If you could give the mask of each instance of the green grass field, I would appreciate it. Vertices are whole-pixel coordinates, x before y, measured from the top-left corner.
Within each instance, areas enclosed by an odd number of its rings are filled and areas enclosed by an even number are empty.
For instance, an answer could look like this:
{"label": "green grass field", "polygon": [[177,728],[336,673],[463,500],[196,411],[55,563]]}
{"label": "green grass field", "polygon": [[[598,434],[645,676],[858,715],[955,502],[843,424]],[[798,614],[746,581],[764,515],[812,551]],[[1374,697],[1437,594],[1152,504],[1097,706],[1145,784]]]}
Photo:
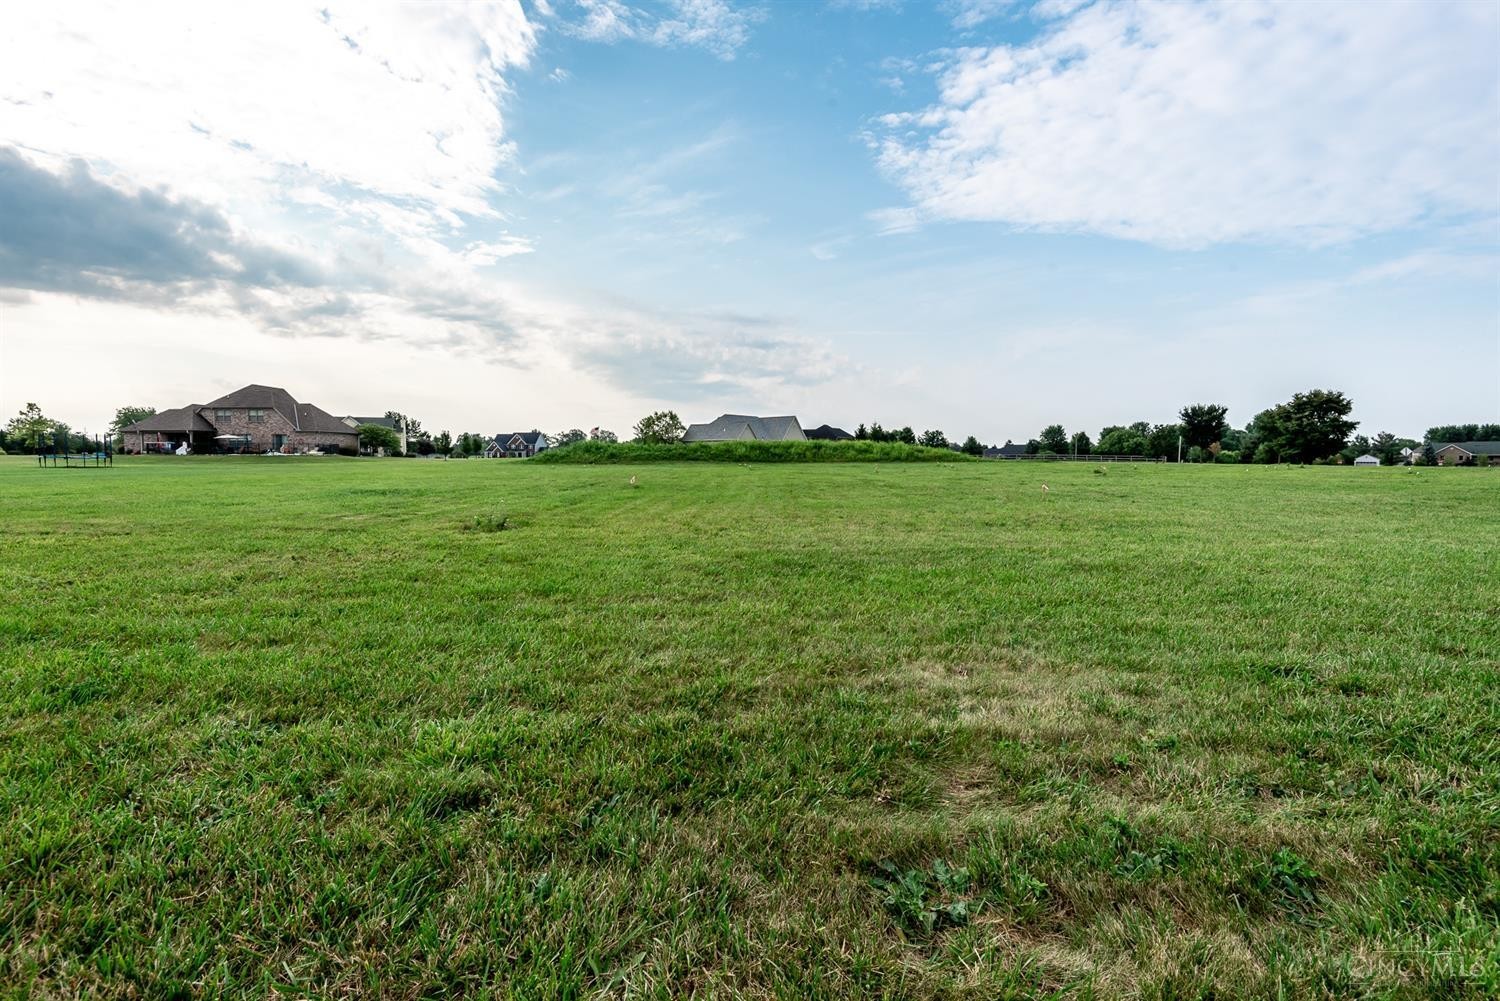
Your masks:
{"label": "green grass field", "polygon": [[44,470],[15,457],[0,464],[0,990],[11,996],[326,996],[1079,998],[1478,997],[1500,988],[1500,471],[1120,465],[939,464],[574,466],[492,461],[123,459],[111,470]]}

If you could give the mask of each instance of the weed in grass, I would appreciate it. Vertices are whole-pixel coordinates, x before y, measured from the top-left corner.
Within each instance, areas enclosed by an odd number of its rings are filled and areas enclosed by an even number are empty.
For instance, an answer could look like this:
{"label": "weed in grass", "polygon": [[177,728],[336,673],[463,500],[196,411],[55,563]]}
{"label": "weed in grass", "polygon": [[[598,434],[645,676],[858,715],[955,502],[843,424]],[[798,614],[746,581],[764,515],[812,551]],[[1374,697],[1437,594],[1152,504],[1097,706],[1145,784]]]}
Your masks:
{"label": "weed in grass", "polygon": [[966,868],[950,866],[941,859],[935,861],[929,870],[902,869],[887,859],[876,864],[880,874],[872,879],[872,886],[881,893],[884,907],[904,930],[911,934],[929,935],[943,926],[961,926],[967,923],[977,908],[977,902],[964,895],[970,888],[970,875]]}
{"label": "weed in grass", "polygon": [[1318,901],[1316,887],[1320,877],[1308,861],[1289,848],[1282,847],[1275,850],[1267,861],[1258,868],[1256,874],[1257,885],[1265,894],[1284,906],[1295,908],[1303,908],[1315,905]]}
{"label": "weed in grass", "polygon": [[488,533],[504,531],[511,527],[509,523],[509,516],[500,514],[475,515],[471,520],[462,523],[461,528],[465,531]]}

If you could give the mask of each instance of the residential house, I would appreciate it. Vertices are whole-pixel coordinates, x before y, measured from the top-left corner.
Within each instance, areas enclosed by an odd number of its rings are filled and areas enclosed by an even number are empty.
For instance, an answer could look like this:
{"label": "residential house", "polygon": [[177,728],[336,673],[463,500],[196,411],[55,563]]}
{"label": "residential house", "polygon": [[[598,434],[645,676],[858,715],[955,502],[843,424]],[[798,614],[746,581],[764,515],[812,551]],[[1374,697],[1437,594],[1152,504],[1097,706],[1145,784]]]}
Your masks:
{"label": "residential house", "polygon": [[854,440],[854,435],[841,428],[826,424],[804,432],[807,440],[824,440],[837,441]]}
{"label": "residential house", "polygon": [[1500,463],[1500,441],[1481,441],[1477,442],[1447,443],[1435,449],[1438,464],[1451,465],[1470,464],[1485,465]]}
{"label": "residential house", "polygon": [[545,435],[539,431],[534,431],[498,434],[487,444],[483,454],[488,458],[529,458],[548,448],[549,444]]}
{"label": "residential house", "polygon": [[134,452],[175,451],[185,443],[191,451],[200,453],[217,451],[290,452],[353,450],[358,448],[358,432],[343,420],[314,405],[299,402],[284,389],[252,384],[210,402],[164,411],[122,429],[125,450]]}
{"label": "residential house", "polygon": [[750,440],[807,440],[796,416],[760,417],[745,415],[726,414],[709,423],[689,425],[683,438],[683,442],[704,442]]}
{"label": "residential house", "polygon": [[1376,456],[1367,453],[1358,457],[1353,461],[1353,465],[1357,467],[1379,467],[1380,461]]}
{"label": "residential house", "polygon": [[1012,459],[1019,458],[1027,454],[1025,444],[1017,444],[1007,441],[1005,445],[1000,447],[990,446],[984,449],[982,457],[988,459]]}
{"label": "residential house", "polygon": [[357,435],[359,426],[364,425],[374,425],[391,429],[397,436],[399,447],[403,454],[409,452],[409,438],[405,422],[396,418],[384,417],[367,417],[347,416],[342,419],[344,423],[355,429]]}

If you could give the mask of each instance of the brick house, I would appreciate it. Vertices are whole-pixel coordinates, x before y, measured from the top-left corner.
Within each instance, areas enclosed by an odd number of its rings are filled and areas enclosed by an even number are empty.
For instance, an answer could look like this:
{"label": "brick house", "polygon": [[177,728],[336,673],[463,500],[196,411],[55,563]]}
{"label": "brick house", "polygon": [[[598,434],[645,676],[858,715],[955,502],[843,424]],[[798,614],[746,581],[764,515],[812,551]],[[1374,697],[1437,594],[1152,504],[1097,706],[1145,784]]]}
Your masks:
{"label": "brick house", "polygon": [[192,452],[202,453],[220,450],[259,452],[290,452],[358,450],[358,429],[312,404],[300,403],[282,388],[250,385],[207,403],[165,411],[123,429],[124,449],[135,452],[172,451],[185,442]]}
{"label": "brick house", "polygon": [[1435,453],[1439,465],[1486,465],[1500,463],[1500,442],[1485,441],[1483,442],[1461,442],[1444,444],[1436,448]]}

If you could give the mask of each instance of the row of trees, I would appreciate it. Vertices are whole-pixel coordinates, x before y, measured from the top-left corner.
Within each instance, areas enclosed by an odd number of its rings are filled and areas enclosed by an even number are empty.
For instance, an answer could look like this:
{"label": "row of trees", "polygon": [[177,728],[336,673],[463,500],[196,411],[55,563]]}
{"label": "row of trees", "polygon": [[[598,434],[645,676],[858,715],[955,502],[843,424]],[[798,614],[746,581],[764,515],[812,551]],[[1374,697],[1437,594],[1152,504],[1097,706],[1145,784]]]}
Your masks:
{"label": "row of trees", "polygon": [[30,402],[0,430],[0,454],[7,452],[33,452],[40,447],[64,449],[69,452],[91,451],[99,444],[99,438],[73,429],[65,422],[48,418],[37,403]]}
{"label": "row of trees", "polygon": [[[1026,445],[1029,454],[1108,454],[1200,462],[1310,462],[1327,460],[1351,450],[1350,436],[1358,423],[1349,419],[1354,403],[1342,392],[1314,389],[1259,413],[1241,430],[1228,423],[1228,408],[1220,404],[1198,403],[1181,407],[1176,424],[1154,424],[1145,421],[1103,427],[1097,445],[1084,432],[1070,436],[1061,425],[1050,425]],[[1389,454],[1395,462],[1403,446],[1415,447],[1416,443],[1387,434],[1377,436],[1379,454]],[[1349,460],[1378,446],[1360,437],[1352,445],[1361,449],[1347,456]]]}
{"label": "row of trees", "polygon": [[[1025,445],[1028,454],[1119,455],[1201,462],[1316,462],[1372,454],[1388,465],[1403,461],[1403,448],[1417,451],[1427,463],[1435,462],[1434,447],[1450,442],[1500,440],[1500,424],[1453,424],[1428,428],[1424,444],[1383,431],[1373,437],[1351,436],[1358,423],[1349,419],[1354,404],[1344,393],[1316,388],[1257,414],[1242,430],[1230,426],[1225,405],[1201,403],[1181,407],[1176,424],[1155,424],[1145,421],[1103,427],[1096,444],[1085,431],[1070,435],[1061,424],[1049,425]],[[0,430],[0,451],[26,451],[55,442],[75,452],[91,448],[91,440],[62,422],[46,417],[36,403],[29,403]],[[466,432],[455,437],[445,430],[434,436],[424,431],[419,421],[393,410],[385,414],[405,427],[410,451],[420,455],[474,456],[483,452],[490,436]],[[857,426],[856,439],[954,449],[974,455],[982,454],[985,446],[972,434],[958,444],[936,428],[918,434],[909,426],[888,430],[877,422]],[[680,442],[687,429],[675,411],[665,410],[646,415],[633,427],[634,441],[646,443]],[[401,442],[395,430],[379,425],[360,425],[361,445],[399,455]],[[551,447],[562,447],[586,440],[614,442],[619,438],[610,430],[573,428],[546,437]],[[123,428],[157,413],[153,407],[127,406],[118,408],[108,433],[118,445]]]}

